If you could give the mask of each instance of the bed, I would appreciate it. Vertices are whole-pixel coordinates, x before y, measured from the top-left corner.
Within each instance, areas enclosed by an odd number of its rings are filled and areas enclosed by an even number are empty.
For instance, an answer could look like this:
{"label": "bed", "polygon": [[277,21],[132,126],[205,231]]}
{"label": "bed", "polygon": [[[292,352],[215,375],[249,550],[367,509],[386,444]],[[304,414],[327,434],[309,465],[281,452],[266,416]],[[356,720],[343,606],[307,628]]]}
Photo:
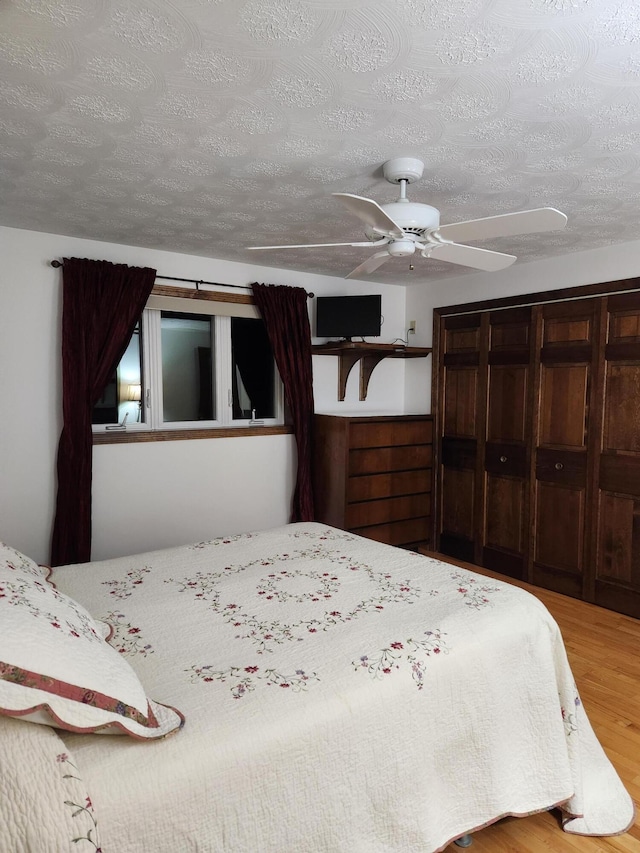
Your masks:
{"label": "bed", "polygon": [[[499,818],[561,807],[564,831],[592,835],[619,834],[634,821],[634,805],[596,739],[581,703],[556,623],[541,603],[526,591],[441,562],[315,523],[302,523],[117,559],[54,569],[52,578],[59,607],[71,600],[84,627],[68,630],[67,645],[81,632],[92,649],[117,657],[143,686],[155,727],[147,738],[135,713],[119,726],[118,709],[108,708],[94,726],[76,720],[69,731],[56,728],[66,711],[55,709],[59,696],[10,707],[1,698],[2,784],[10,789],[0,810],[0,838],[12,839],[12,851],[98,849],[108,853],[431,853]],[[47,684],[25,681],[26,656],[2,684],[47,697]],[[45,581],[21,554],[13,559],[12,589],[28,575],[39,587]],[[97,692],[81,696],[79,714],[98,712]],[[39,770],[35,777],[28,765],[37,758]],[[37,820],[29,811],[39,802]]]}

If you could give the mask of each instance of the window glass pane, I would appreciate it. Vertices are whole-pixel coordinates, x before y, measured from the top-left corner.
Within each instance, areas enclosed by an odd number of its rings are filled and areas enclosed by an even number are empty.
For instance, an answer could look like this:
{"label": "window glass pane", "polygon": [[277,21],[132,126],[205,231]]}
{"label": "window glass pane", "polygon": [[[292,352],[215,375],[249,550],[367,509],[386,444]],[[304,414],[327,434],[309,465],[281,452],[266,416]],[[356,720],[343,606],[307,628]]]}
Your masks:
{"label": "window glass pane", "polygon": [[267,418],[275,418],[275,374],[273,354],[262,320],[233,317],[231,321],[232,359],[232,398],[234,419]]}
{"label": "window glass pane", "polygon": [[127,348],[116,370],[111,377],[100,400],[95,405],[92,414],[92,424],[110,424],[121,423],[126,415],[127,423],[139,422],[145,418],[142,406],[141,356],[142,352],[140,323],[138,321]]}
{"label": "window glass pane", "polygon": [[213,406],[213,372],[212,367],[213,317],[204,315],[169,312],[161,312],[162,377],[163,397],[163,422],[211,420],[215,417]]}
{"label": "window glass pane", "polygon": [[142,380],[141,358],[142,358],[141,324],[137,323],[130,342],[117,369],[118,385],[118,423],[122,421],[127,414],[127,423],[139,423],[145,421],[144,410],[142,403],[144,392]]}

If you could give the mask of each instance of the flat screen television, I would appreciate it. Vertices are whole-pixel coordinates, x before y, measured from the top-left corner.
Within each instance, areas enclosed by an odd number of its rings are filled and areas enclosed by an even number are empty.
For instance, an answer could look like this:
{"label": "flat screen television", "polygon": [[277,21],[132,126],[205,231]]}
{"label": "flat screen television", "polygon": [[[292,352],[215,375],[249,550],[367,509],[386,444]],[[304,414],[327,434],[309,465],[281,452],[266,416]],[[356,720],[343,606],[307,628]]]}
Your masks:
{"label": "flat screen television", "polygon": [[316,297],[316,337],[352,339],[354,337],[380,336],[382,319],[381,310],[381,295],[361,295],[357,296]]}

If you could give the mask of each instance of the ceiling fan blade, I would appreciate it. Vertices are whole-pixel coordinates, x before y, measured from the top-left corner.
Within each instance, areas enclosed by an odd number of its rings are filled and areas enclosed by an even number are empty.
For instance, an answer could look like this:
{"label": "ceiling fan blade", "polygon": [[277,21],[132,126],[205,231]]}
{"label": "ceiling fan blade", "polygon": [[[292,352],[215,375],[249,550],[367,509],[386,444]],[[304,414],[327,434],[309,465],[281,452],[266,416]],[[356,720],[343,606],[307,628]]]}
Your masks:
{"label": "ceiling fan blade", "polygon": [[333,196],[340,199],[352,213],[356,215],[359,219],[382,234],[400,238],[404,236],[404,230],[373,200],[347,193],[332,193]]}
{"label": "ceiling fan blade", "polygon": [[363,274],[371,273],[384,263],[390,256],[387,251],[385,251],[375,253],[348,274],[345,278],[355,278]]}
{"label": "ceiling fan blade", "polygon": [[426,257],[490,272],[500,270],[509,266],[516,260],[516,256],[454,243],[443,243],[436,246],[432,249],[427,248],[422,255]]}
{"label": "ceiling fan blade", "polygon": [[323,247],[338,247],[342,246],[355,247],[373,247],[382,245],[388,242],[386,238],[376,241],[335,243],[313,244],[309,244],[266,246],[255,246],[245,247],[250,250],[292,249]]}
{"label": "ceiling fan blade", "polygon": [[437,230],[443,238],[455,241],[461,240],[472,241],[504,236],[509,236],[557,230],[564,228],[567,222],[567,216],[554,208],[547,207],[499,215],[444,225]]}

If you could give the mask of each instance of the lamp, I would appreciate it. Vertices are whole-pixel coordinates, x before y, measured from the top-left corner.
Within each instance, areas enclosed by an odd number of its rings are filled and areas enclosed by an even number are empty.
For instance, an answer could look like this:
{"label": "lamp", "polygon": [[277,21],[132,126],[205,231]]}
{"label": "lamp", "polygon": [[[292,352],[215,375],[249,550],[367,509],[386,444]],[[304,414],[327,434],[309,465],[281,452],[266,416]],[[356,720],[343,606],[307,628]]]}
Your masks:
{"label": "lamp", "polygon": [[138,402],[138,410],[137,421],[140,421],[141,415],[141,409],[142,405],[141,396],[141,384],[128,384],[128,400],[132,402]]}

